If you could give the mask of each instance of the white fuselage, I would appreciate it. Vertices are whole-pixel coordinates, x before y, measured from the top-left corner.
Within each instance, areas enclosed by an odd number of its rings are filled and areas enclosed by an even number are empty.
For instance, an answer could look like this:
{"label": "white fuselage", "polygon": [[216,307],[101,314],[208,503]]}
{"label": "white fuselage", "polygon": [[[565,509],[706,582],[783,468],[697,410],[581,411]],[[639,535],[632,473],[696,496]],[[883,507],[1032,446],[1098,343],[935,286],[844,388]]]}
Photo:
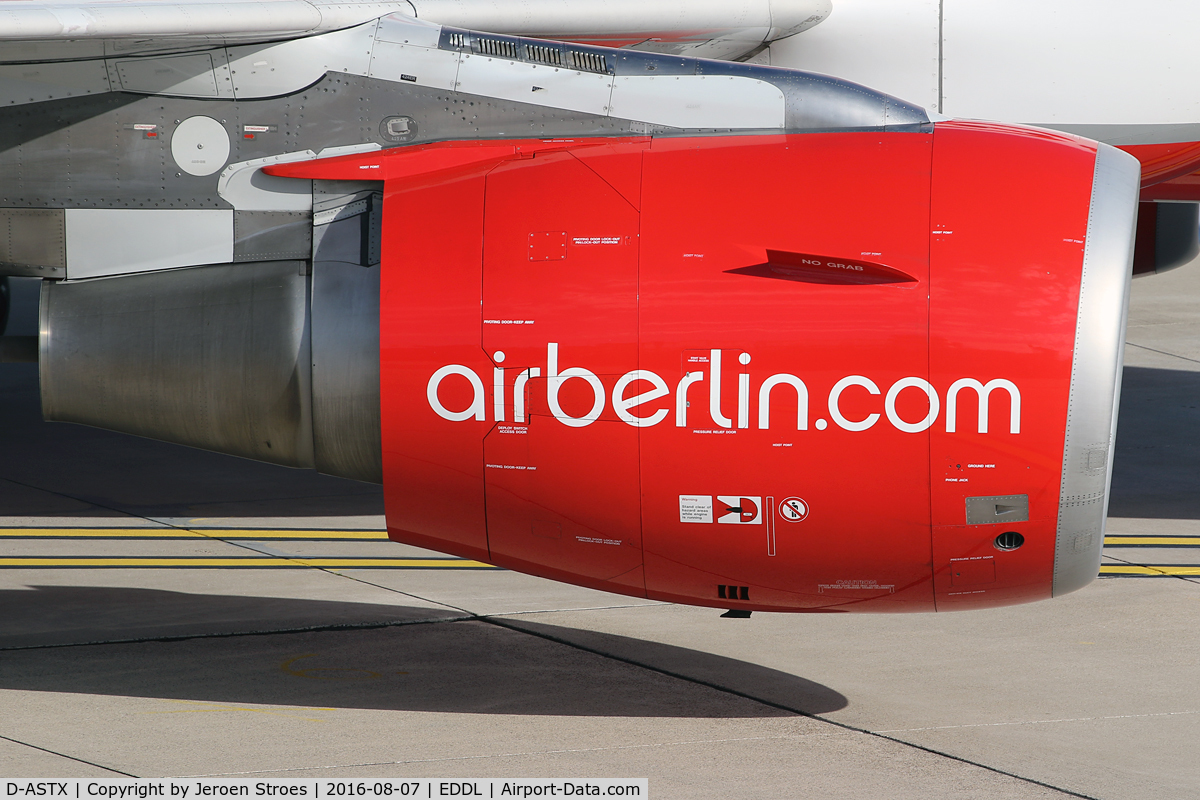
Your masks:
{"label": "white fuselage", "polygon": [[1136,4],[1086,0],[836,0],[831,16],[809,31],[775,42],[754,61],[829,74],[862,83],[947,116],[989,119],[1059,128],[1118,145],[1200,140],[1200,48],[1195,47],[1190,35],[1200,29],[1200,4],[1170,0],[1149,0]]}

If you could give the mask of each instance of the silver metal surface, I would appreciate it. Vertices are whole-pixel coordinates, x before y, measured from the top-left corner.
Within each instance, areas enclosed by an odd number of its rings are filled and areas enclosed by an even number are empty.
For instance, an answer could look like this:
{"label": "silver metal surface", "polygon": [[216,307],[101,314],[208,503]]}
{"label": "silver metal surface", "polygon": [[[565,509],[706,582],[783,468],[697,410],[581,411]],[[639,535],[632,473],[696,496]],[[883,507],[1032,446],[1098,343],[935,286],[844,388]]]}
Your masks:
{"label": "silver metal surface", "polygon": [[441,25],[424,19],[416,19],[403,14],[392,14],[379,19],[375,36],[376,42],[384,42],[426,48],[437,48],[441,33]]}
{"label": "silver metal surface", "polygon": [[1028,521],[1029,515],[1029,507],[1028,494],[1018,495],[969,497],[965,499],[966,513],[966,525],[982,524],[997,524]]}
{"label": "silver metal surface", "polygon": [[316,469],[324,473],[376,483],[383,483],[379,381],[379,291],[380,269],[338,262],[315,260],[313,266],[312,322],[312,382],[313,436]]}
{"label": "silver metal surface", "polygon": [[[542,64],[529,63],[462,52],[457,77],[457,90],[464,93],[527,102],[539,105],[588,113],[600,116],[621,116],[632,119],[641,118],[618,109],[610,111],[610,103],[613,93],[613,75],[596,74]],[[676,97],[682,95],[677,86]]]}
{"label": "silver metal surface", "polygon": [[293,467],[312,467],[311,364],[308,324],[308,283],[303,262],[283,261],[251,264],[220,265],[95,280],[43,283],[41,299],[40,367],[43,416],[48,420],[75,422]]}
{"label": "silver metal surface", "polygon": [[1065,439],[1053,582],[1053,596],[1069,593],[1091,582],[1098,575],[1108,502],[1119,398],[1141,166],[1136,158],[1103,143],[1098,148],[1082,271]]}
{"label": "silver metal surface", "polygon": [[218,97],[218,92],[212,54],[207,53],[162,57],[144,57],[115,60],[112,64],[119,79],[120,88],[126,91],[154,94],[158,93],[182,96],[201,97]]}
{"label": "silver metal surface", "polygon": [[66,277],[66,267],[48,267],[7,264],[0,263],[0,276],[27,277],[53,279],[62,279]]}
{"label": "silver metal surface", "polygon": [[0,274],[36,277],[65,277],[66,258],[65,239],[65,215],[63,209],[37,209],[3,208],[0,212]]}
{"label": "silver metal surface", "polygon": [[72,279],[141,272],[216,263],[233,261],[233,211],[190,209],[66,209],[66,225],[67,276]]}
{"label": "silver metal surface", "polygon": [[[313,243],[312,255],[314,262],[336,262],[366,267],[379,264],[379,242],[382,219],[382,184],[369,182],[346,182],[316,181],[314,199],[315,210],[312,229]],[[328,186],[329,193],[321,192]]]}
{"label": "silver metal surface", "polygon": [[[270,44],[227,48],[235,97],[246,99],[291,94],[315,83],[328,72],[339,72],[360,75],[368,75],[377,23],[373,20],[363,25],[314,37]],[[409,19],[408,28],[438,30],[437,26]]]}
{"label": "silver metal surface", "polygon": [[379,390],[379,310],[380,274],[378,254],[382,213],[382,181],[313,181],[312,282],[311,320],[313,372],[313,428],[316,468],[323,473],[382,484],[381,416]]}
{"label": "silver metal surface", "polygon": [[312,222],[313,226],[323,226],[341,220],[357,216],[369,212],[370,208],[370,201],[367,197],[353,201],[341,206],[314,212]]}
{"label": "silver metal surface", "polygon": [[[685,129],[726,128],[781,129],[785,126],[785,95],[778,86],[760,79],[733,75],[685,75],[681,76],[618,76],[612,78],[611,115],[647,123]],[[595,79],[603,76],[587,76]]]}
{"label": "silver metal surface", "polygon": [[379,279],[378,257],[382,206],[382,182],[313,181],[312,281],[313,405],[314,447],[317,469],[325,473],[382,484],[382,456],[380,434],[379,363]]}
{"label": "silver metal surface", "polygon": [[310,214],[304,212],[248,211],[234,211],[234,224],[233,261],[238,262],[261,261],[292,259],[309,259],[312,247],[312,227]]}
{"label": "silver metal surface", "polygon": [[[597,80],[613,74],[611,101],[601,115],[629,120],[636,125],[669,126],[667,133],[700,130],[755,130],[778,128],[794,131],[905,128],[929,124],[929,116],[923,109],[861,85],[825,75],[747,64],[573,45],[443,28],[440,46],[442,50],[458,50],[462,55],[457,88],[460,93],[480,92],[485,96],[516,97],[516,85],[504,88],[493,85],[492,71],[497,76],[515,69],[501,65],[523,63],[527,74],[537,63],[545,63],[545,51],[555,49],[568,66],[597,73]],[[563,108],[588,108],[585,93],[569,91],[571,106],[562,99],[529,100]],[[464,79],[470,61],[490,70],[489,79],[474,86]],[[781,99],[783,118],[777,118]],[[527,92],[542,94],[531,85]]]}
{"label": "silver metal surface", "polygon": [[0,106],[46,101],[58,98],[109,92],[111,87],[105,62],[99,60],[37,64],[0,65]]}
{"label": "silver metal surface", "polygon": [[458,78],[460,54],[426,47],[376,41],[373,50],[369,76],[383,80],[411,82],[416,85],[447,90],[454,90]]}

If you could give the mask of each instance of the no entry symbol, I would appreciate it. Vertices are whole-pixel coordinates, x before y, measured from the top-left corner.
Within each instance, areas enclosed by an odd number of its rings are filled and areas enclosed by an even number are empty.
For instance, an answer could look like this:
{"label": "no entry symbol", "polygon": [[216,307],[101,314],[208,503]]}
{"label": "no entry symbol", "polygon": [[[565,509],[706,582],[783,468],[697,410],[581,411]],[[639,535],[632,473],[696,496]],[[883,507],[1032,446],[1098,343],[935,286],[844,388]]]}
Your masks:
{"label": "no entry symbol", "polygon": [[803,520],[809,515],[809,506],[805,501],[797,497],[788,497],[779,504],[779,513],[784,520],[791,522],[798,522]]}

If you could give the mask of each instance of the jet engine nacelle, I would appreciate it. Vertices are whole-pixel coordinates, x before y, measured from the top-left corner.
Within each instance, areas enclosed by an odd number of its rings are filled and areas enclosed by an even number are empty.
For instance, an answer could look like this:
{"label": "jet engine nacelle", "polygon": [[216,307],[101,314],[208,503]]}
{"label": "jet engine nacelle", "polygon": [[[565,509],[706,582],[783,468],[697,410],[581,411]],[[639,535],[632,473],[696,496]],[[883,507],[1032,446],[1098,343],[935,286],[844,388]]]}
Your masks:
{"label": "jet engine nacelle", "polygon": [[407,148],[268,168],[276,176],[384,181],[380,333],[380,395],[387,522],[392,538],[564,581],[654,599],[741,609],[876,611],[952,609],[1011,604],[1073,591],[1097,575],[1107,501],[1139,174],[1138,161],[1109,147],[1045,131],[954,121],[905,132],[466,142]]}

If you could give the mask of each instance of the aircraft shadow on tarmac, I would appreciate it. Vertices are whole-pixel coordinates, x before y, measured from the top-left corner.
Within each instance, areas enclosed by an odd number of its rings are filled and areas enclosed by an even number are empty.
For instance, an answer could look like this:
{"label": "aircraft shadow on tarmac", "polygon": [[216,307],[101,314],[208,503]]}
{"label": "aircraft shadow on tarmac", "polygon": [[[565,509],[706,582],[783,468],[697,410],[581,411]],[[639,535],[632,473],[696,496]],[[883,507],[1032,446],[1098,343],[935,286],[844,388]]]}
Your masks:
{"label": "aircraft shadow on tarmac", "polygon": [[[7,649],[0,657],[0,689],[153,698],[187,702],[523,715],[733,718],[789,716],[789,712],[636,666],[630,661],[761,696],[805,713],[821,714],[847,707],[847,698],[828,687],[771,668],[676,646],[528,621],[527,616],[499,625],[476,619],[453,620],[454,612],[441,609],[308,600],[198,595],[147,589],[43,586],[0,592],[0,648],[35,644],[31,649]],[[394,623],[386,627],[247,635],[220,635],[301,626],[371,623]],[[36,644],[80,642],[120,638],[150,641],[39,648]],[[172,641],[153,638],[202,633],[219,635]],[[594,652],[566,645],[570,640]]]}
{"label": "aircraft shadow on tarmac", "polygon": [[[119,514],[180,517],[269,517],[375,515],[384,513],[381,487],[164,443],[72,424],[42,422],[35,365],[7,364],[0,367],[0,437],[5,453],[0,462],[0,485],[0,516],[111,516]],[[1127,366],[1124,376],[1110,509],[1111,516],[1188,519],[1200,517],[1200,373]]]}
{"label": "aircraft shadow on tarmac", "polygon": [[0,366],[0,441],[4,450],[0,463],[0,516],[63,516],[116,517],[127,515],[154,517],[282,517],[378,515],[383,513],[382,490],[380,486],[318,474],[312,470],[288,468],[69,423],[49,423],[42,421],[36,365],[4,364]]}
{"label": "aircraft shadow on tarmac", "polygon": [[1192,372],[1127,366],[1124,371],[1109,512],[1110,516],[1173,519],[1200,519],[1200,372]]}

